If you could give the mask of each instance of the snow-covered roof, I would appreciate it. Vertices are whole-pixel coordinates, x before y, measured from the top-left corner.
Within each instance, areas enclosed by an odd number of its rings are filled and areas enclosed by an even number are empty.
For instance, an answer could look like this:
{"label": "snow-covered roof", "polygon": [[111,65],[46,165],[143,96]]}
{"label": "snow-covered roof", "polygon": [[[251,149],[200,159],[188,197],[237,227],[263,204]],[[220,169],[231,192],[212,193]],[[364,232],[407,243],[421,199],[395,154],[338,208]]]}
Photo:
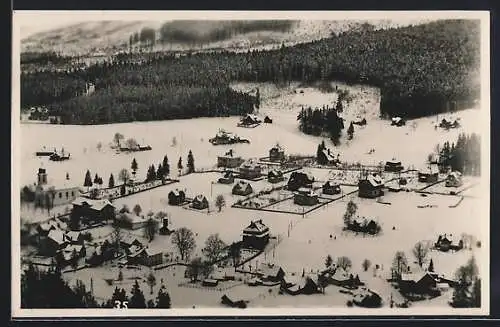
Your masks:
{"label": "snow-covered roof", "polygon": [[147,256],[151,256],[161,254],[164,252],[161,249],[157,248],[153,248],[147,247],[149,248],[145,248],[144,250]]}
{"label": "snow-covered roof", "polygon": [[80,232],[76,231],[70,231],[66,233],[66,237],[71,241],[77,241],[81,234]]}
{"label": "snow-covered roof", "polygon": [[437,164],[431,164],[424,167],[419,171],[420,173],[429,174],[437,174],[439,173],[439,169]]}
{"label": "snow-covered roof", "polygon": [[403,119],[400,117],[393,117],[392,120],[393,122],[397,123],[401,121]]}
{"label": "snow-covered roof", "polygon": [[274,169],[272,171],[271,169],[268,173],[268,175],[275,176],[279,176],[283,174],[280,170]]}
{"label": "snow-covered roof", "polygon": [[97,210],[101,210],[106,206],[110,205],[114,208],[113,204],[108,200],[106,199],[92,199],[81,197],[79,197],[73,201],[72,204],[75,205],[81,206],[85,204],[85,203],[93,209]]}
{"label": "snow-covered roof", "polygon": [[380,186],[383,184],[382,178],[379,175],[375,174],[371,174],[367,176],[367,179],[370,184],[375,187]]}
{"label": "snow-covered roof", "polygon": [[401,274],[401,280],[404,281],[408,281],[417,283],[418,282],[427,275],[434,279],[437,279],[433,275],[427,272],[415,272],[413,273],[405,273]]}
{"label": "snow-covered roof", "polygon": [[131,234],[127,234],[123,236],[121,240],[122,243],[130,245],[136,241],[142,244],[139,239],[135,236]]}
{"label": "snow-covered roof", "polygon": [[132,213],[128,213],[126,212],[122,214],[133,224],[136,223],[140,223],[145,221],[145,219],[144,218],[139,216]]}
{"label": "snow-covered roof", "polygon": [[448,176],[448,178],[451,178],[460,179],[462,175],[459,171],[455,171],[451,172]]}
{"label": "snow-covered roof", "polygon": [[197,195],[193,200],[193,201],[197,201],[202,202],[206,200],[207,200],[205,196],[201,194],[199,195]]}
{"label": "snow-covered roof", "polygon": [[350,276],[350,274],[344,269],[340,267],[337,267],[334,274],[330,277],[333,279],[338,281],[342,281],[349,280]]}
{"label": "snow-covered roof", "polygon": [[329,149],[323,149],[322,152],[327,159],[328,161],[332,161],[336,160],[335,156],[334,155],[331,151],[329,153]]}
{"label": "snow-covered roof", "polygon": [[274,264],[268,263],[261,263],[258,270],[263,276],[270,276],[274,277],[277,276],[281,268],[280,266]]}
{"label": "snow-covered roof", "polygon": [[234,187],[237,188],[246,188],[250,187],[250,184],[248,182],[240,180],[240,181],[237,182]]}
{"label": "snow-covered roof", "polygon": [[313,189],[309,188],[302,187],[297,190],[298,193],[310,196],[317,196],[317,194]]}
{"label": "snow-covered roof", "polygon": [[65,236],[63,231],[58,229],[52,229],[48,234],[48,238],[51,239],[60,245],[64,243],[65,241]]}
{"label": "snow-covered roof", "polygon": [[262,222],[262,219],[259,220],[253,221],[252,221],[249,226],[248,226],[242,231],[245,232],[264,232],[270,229]]}
{"label": "snow-covered roof", "polygon": [[181,190],[176,189],[171,191],[170,192],[170,193],[176,196],[180,196],[182,191],[182,193],[185,193]]}

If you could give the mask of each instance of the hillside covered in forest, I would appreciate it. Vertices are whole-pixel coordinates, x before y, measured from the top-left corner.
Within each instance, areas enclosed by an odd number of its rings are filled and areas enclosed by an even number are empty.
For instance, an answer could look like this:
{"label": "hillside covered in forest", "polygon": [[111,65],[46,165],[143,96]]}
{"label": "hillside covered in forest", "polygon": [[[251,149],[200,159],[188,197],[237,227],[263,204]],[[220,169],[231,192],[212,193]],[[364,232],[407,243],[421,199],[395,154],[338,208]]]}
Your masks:
{"label": "hillside covered in forest", "polygon": [[[61,115],[65,123],[84,124],[94,124],[140,120],[154,120],[238,114],[251,111],[258,101],[255,97],[229,89],[229,83],[233,81],[271,82],[282,84],[292,81],[308,82],[326,80],[340,80],[352,83],[364,83],[379,87],[381,91],[381,114],[418,117],[467,107],[479,97],[480,31],[479,21],[467,20],[443,20],[420,25],[378,30],[367,28],[343,32],[321,40],[273,50],[256,50],[240,53],[225,51],[197,53],[175,56],[167,52],[151,54],[139,61],[126,54],[115,57],[113,61],[93,65],[85,69],[58,71],[23,72],[21,78],[21,100],[23,108],[36,105],[48,105],[52,113]],[[94,82],[96,91],[88,96],[84,94],[86,82]]]}

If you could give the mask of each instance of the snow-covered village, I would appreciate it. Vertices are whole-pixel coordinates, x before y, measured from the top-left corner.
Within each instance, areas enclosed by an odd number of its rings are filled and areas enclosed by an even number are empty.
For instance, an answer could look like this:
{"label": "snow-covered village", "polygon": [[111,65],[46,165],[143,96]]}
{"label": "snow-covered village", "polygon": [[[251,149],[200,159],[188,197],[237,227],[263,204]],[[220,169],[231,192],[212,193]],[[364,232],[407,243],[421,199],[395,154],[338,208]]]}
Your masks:
{"label": "snow-covered village", "polygon": [[[362,22],[321,24],[314,21],[240,21],[200,24],[133,25],[118,21],[81,23],[78,31],[101,46],[81,53],[106,53],[104,61],[82,63],[78,54],[25,49],[21,53],[21,112],[16,146],[19,150],[17,172],[18,215],[11,218],[20,225],[20,308],[128,308],[199,309],[318,308],[374,310],[378,308],[411,313],[432,309],[443,313],[481,307],[487,265],[489,181],[484,179],[484,142],[489,136],[482,118],[490,112],[479,99],[479,19],[400,23]],[[113,28],[122,31],[123,49],[116,54],[89,36],[93,29],[108,33]],[[50,33],[67,43],[77,24],[29,36],[30,44],[50,45]]]}

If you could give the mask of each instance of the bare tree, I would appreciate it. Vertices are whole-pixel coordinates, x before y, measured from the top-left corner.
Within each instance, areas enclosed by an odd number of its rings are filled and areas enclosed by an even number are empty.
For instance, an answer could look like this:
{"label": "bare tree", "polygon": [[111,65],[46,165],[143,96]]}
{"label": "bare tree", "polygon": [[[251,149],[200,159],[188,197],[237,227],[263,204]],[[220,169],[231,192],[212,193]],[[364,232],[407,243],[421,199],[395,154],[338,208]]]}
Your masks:
{"label": "bare tree", "polygon": [[422,267],[426,257],[427,256],[429,251],[429,247],[423,242],[417,242],[414,247],[412,251],[413,254],[417,260],[420,267]]}
{"label": "bare tree", "polygon": [[137,142],[134,138],[130,138],[125,141],[126,145],[127,148],[129,149],[133,149],[137,148],[138,144]]}
{"label": "bare tree", "polygon": [[327,255],[327,256],[325,260],[325,266],[326,268],[330,268],[333,263],[333,259],[331,255]]}
{"label": "bare tree", "polygon": [[352,217],[356,214],[357,208],[357,204],[350,200],[347,205],[346,211],[344,214],[343,218],[345,226],[349,225],[351,222]]}
{"label": "bare tree", "polygon": [[370,260],[366,259],[364,259],[363,263],[362,261],[362,266],[365,272],[368,270],[371,264]]}
{"label": "bare tree", "polygon": [[120,145],[120,141],[124,139],[124,136],[120,133],[115,133],[114,137],[114,141],[119,148]]}
{"label": "bare tree", "polygon": [[153,289],[156,284],[156,279],[153,273],[152,272],[148,275],[147,280],[147,282],[150,287],[150,294],[153,294]]}
{"label": "bare tree", "polygon": [[97,144],[97,150],[100,152],[102,148],[102,144],[103,143],[99,142]]}
{"label": "bare tree", "polygon": [[222,194],[218,194],[216,198],[215,204],[218,209],[219,212],[221,212],[223,206],[224,207],[225,205],[225,199],[223,195]]}
{"label": "bare tree", "polygon": [[138,204],[136,204],[133,209],[133,211],[138,217],[141,214],[142,210],[141,206]]}
{"label": "bare tree", "polygon": [[337,266],[342,268],[343,269],[347,271],[352,267],[352,262],[349,258],[345,256],[342,256],[337,259]]}
{"label": "bare tree", "polygon": [[122,169],[119,173],[118,177],[120,181],[124,182],[122,183],[125,184],[130,178],[130,174],[127,169]]}
{"label": "bare tree", "polygon": [[193,232],[189,228],[183,227],[178,229],[173,233],[172,242],[175,246],[176,245],[182,260],[188,259],[195,249],[196,248],[196,244]]}
{"label": "bare tree", "polygon": [[202,250],[204,254],[211,263],[215,262],[220,258],[222,250],[226,247],[226,244],[220,239],[219,234],[213,234],[209,236],[205,242],[205,246],[203,250]]}
{"label": "bare tree", "polygon": [[202,269],[202,259],[198,257],[192,260],[188,266],[186,270],[186,276],[190,278],[192,282],[196,282],[197,281],[199,276]]}
{"label": "bare tree", "polygon": [[393,270],[395,273],[397,278],[400,278],[401,274],[407,270],[408,264],[406,256],[404,252],[402,251],[397,251],[393,260]]}

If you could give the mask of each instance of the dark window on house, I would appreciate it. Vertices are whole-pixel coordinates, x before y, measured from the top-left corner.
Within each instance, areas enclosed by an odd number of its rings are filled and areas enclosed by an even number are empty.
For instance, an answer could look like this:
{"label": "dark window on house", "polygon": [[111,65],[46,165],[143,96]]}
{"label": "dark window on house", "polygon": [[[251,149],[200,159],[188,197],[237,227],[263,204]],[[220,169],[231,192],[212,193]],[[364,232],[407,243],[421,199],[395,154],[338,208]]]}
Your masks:
{"label": "dark window on house", "polygon": [[66,192],[66,200],[69,196],[69,192]]}
{"label": "dark window on house", "polygon": [[59,193],[59,198],[62,198],[62,192]]}
{"label": "dark window on house", "polygon": [[71,194],[72,197],[74,197],[74,191],[72,191]]}

